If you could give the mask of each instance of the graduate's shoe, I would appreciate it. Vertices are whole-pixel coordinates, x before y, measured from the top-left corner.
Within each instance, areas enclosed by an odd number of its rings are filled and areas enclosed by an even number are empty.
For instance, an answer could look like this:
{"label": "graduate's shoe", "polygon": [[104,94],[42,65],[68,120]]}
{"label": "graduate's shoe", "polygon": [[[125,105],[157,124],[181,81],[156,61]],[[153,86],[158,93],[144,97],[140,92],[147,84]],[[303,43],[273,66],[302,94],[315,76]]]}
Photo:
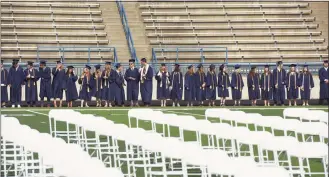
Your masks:
{"label": "graduate's shoe", "polygon": [[175,107],[175,103],[174,104],[173,102],[172,107]]}
{"label": "graduate's shoe", "polygon": [[187,104],[187,107],[189,107],[189,104]]}
{"label": "graduate's shoe", "polygon": [[105,103],[104,107],[108,107],[108,105],[109,104]]}
{"label": "graduate's shoe", "polygon": [[190,106],[193,107],[193,103],[192,102]]}
{"label": "graduate's shoe", "polygon": [[21,108],[21,106],[19,105],[16,106],[19,108]]}
{"label": "graduate's shoe", "polygon": [[180,107],[180,105],[181,104],[177,103],[177,107]]}
{"label": "graduate's shoe", "polygon": [[12,105],[12,108],[15,108],[15,105]]}
{"label": "graduate's shoe", "polygon": [[86,102],[85,107],[89,107],[89,106]]}
{"label": "graduate's shoe", "polygon": [[306,102],[306,106],[309,106],[308,102],[307,104]]}
{"label": "graduate's shoe", "polygon": [[306,106],[305,102],[304,104],[303,102],[302,106]]}

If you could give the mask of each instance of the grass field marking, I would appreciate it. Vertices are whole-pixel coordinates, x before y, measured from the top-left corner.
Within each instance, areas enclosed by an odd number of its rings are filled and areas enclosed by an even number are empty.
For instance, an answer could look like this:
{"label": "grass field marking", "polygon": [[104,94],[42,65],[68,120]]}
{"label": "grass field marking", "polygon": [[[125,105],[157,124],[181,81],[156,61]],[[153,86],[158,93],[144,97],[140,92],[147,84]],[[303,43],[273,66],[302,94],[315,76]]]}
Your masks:
{"label": "grass field marking", "polygon": [[200,116],[204,117],[206,115],[199,114],[189,113],[177,111],[173,111],[163,110],[166,112],[180,114],[192,115],[196,116]]}
{"label": "grass field marking", "polygon": [[25,111],[37,114],[42,115],[49,117],[48,116],[48,114],[41,113],[36,111],[28,110]]}

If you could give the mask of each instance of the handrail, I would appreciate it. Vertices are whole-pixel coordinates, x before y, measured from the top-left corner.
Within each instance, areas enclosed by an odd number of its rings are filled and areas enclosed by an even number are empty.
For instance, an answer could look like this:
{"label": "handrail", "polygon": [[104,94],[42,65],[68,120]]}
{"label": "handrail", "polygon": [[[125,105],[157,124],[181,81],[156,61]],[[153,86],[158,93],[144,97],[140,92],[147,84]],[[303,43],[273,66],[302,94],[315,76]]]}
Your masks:
{"label": "handrail", "polygon": [[116,1],[117,5],[121,20],[125,34],[129,49],[130,53],[132,59],[136,59],[135,60],[137,64],[139,62],[136,54],[136,50],[134,46],[134,43],[127,19],[127,16],[125,11],[124,6],[120,0],[118,0]]}

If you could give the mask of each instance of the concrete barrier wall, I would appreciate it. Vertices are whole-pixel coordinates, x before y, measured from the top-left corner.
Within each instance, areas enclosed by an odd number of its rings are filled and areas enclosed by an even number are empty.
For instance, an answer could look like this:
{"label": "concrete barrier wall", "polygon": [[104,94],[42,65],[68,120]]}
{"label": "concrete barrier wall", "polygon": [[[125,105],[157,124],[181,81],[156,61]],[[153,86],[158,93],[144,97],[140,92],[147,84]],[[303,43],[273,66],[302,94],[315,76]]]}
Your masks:
{"label": "concrete barrier wall", "polygon": [[[312,89],[311,94],[311,99],[318,99],[319,97],[319,80],[318,76],[314,75],[313,77],[314,79],[315,87]],[[152,95],[153,100],[156,100],[156,81],[154,78],[153,83],[153,97]],[[248,88],[246,87],[244,87],[243,92],[243,100],[248,99]],[[22,99],[24,102],[25,98],[25,86],[23,86],[22,89]],[[246,86],[247,80],[246,76],[243,76],[243,79]],[[79,92],[80,86],[77,81],[76,83],[77,87],[77,88]],[[38,81],[38,83],[38,94],[39,92],[39,87],[40,85]],[[230,94],[230,98],[228,99],[231,99],[231,90],[229,90]],[[8,87],[8,94],[10,93]],[[65,99],[65,92],[64,94],[64,101]],[[141,97],[139,94],[139,99],[141,99]],[[95,100],[95,98],[92,99]],[[125,89],[126,91],[126,88]],[[39,97],[38,98],[39,100]]]}

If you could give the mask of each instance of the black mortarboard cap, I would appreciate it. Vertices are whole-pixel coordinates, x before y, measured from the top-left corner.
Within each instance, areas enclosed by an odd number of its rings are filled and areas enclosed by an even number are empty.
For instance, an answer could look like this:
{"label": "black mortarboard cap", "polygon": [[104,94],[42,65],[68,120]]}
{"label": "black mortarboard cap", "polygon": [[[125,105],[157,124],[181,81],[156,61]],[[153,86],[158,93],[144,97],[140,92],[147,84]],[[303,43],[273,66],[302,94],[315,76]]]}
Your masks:
{"label": "black mortarboard cap", "polygon": [[75,66],[70,66],[72,65],[66,67],[69,69],[73,69],[74,67]]}
{"label": "black mortarboard cap", "polygon": [[307,63],[306,65],[305,63],[304,67],[308,67]]}
{"label": "black mortarboard cap", "polygon": [[62,63],[62,61],[60,60],[55,62],[58,64]]}
{"label": "black mortarboard cap", "polygon": [[35,62],[29,61],[26,63],[31,66],[33,66],[33,63]]}
{"label": "black mortarboard cap", "polygon": [[113,64],[112,63],[108,61],[106,62],[105,63],[105,64],[109,65]]}
{"label": "black mortarboard cap", "polygon": [[323,63],[328,63],[328,60],[324,60]]}
{"label": "black mortarboard cap", "polygon": [[114,66],[117,68],[119,68],[121,65],[121,63],[118,63]]}
{"label": "black mortarboard cap", "polygon": [[265,68],[269,68],[269,65],[264,65]]}
{"label": "black mortarboard cap", "polygon": [[96,69],[96,70],[100,69],[101,65],[99,64],[98,64],[94,66]]}
{"label": "black mortarboard cap", "polygon": [[220,65],[219,69],[222,70],[224,69],[225,65],[223,64],[221,65]]}
{"label": "black mortarboard cap", "polygon": [[162,63],[161,66],[166,66],[166,64],[164,63]]}
{"label": "black mortarboard cap", "polygon": [[85,69],[86,68],[90,70],[92,68],[88,65],[85,65]]}
{"label": "black mortarboard cap", "polygon": [[235,69],[239,69],[240,67],[239,63],[238,65],[237,63],[234,67]]}
{"label": "black mortarboard cap", "polygon": [[277,61],[277,65],[279,65],[283,63],[282,61]]}
{"label": "black mortarboard cap", "polygon": [[212,64],[208,67],[211,68],[215,68],[215,66],[216,65]]}
{"label": "black mortarboard cap", "polygon": [[45,65],[46,63],[46,61],[45,60],[41,60],[40,63],[41,64]]}
{"label": "black mortarboard cap", "polygon": [[204,65],[200,64],[196,67],[199,68],[204,67],[202,66]]}
{"label": "black mortarboard cap", "polygon": [[13,62],[17,62],[18,64],[19,60],[17,59],[13,59]]}
{"label": "black mortarboard cap", "polygon": [[296,67],[296,65],[294,64],[292,64],[288,67]]}
{"label": "black mortarboard cap", "polygon": [[190,65],[189,64],[188,69],[190,69],[194,66],[192,65]]}
{"label": "black mortarboard cap", "polygon": [[141,60],[142,62],[146,62],[147,61],[146,58],[142,58]]}
{"label": "black mortarboard cap", "polygon": [[252,66],[251,69],[256,69],[256,66]]}
{"label": "black mortarboard cap", "polygon": [[133,62],[134,64],[135,60],[136,59],[129,59],[129,62]]}
{"label": "black mortarboard cap", "polygon": [[177,67],[180,67],[180,65],[176,63],[175,66],[175,67],[179,68]]}

